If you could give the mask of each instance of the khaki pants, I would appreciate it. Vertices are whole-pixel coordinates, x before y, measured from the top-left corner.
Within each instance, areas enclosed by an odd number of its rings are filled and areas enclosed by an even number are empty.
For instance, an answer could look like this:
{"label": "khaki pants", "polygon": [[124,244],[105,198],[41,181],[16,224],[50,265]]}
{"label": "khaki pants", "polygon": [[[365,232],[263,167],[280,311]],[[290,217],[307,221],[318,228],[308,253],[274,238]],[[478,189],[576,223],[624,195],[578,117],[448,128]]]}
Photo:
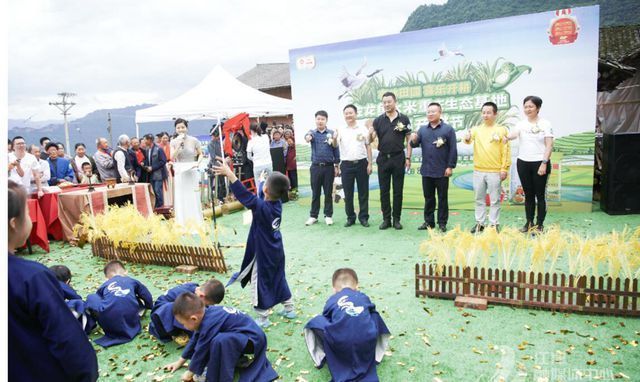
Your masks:
{"label": "khaki pants", "polygon": [[474,170],[473,177],[473,186],[475,194],[475,219],[478,224],[485,225],[486,217],[486,194],[488,193],[490,198],[489,217],[489,225],[499,225],[500,205],[501,181],[499,172],[483,172]]}

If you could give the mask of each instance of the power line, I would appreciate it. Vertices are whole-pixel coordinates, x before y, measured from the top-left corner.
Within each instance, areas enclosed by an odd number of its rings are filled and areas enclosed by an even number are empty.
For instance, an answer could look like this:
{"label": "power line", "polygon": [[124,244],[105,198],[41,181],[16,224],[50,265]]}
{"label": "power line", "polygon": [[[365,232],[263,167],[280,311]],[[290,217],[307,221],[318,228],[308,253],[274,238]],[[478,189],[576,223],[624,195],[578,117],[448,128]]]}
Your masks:
{"label": "power line", "polygon": [[53,102],[49,102],[49,105],[52,105],[59,109],[64,117],[65,140],[65,144],[66,150],[70,150],[69,140],[68,119],[68,115],[70,115],[69,110],[77,103],[71,102],[68,99],[71,97],[77,95],[74,93],[67,92],[58,93],[58,96],[62,97],[62,101]]}

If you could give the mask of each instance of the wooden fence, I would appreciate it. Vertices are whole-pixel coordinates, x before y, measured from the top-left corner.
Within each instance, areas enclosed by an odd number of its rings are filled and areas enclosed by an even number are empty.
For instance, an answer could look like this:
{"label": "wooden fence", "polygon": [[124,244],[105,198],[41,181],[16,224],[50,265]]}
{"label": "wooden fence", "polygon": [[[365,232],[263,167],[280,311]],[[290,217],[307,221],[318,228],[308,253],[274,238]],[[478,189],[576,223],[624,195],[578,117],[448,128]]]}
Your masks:
{"label": "wooden fence", "polygon": [[159,245],[147,243],[123,242],[116,244],[106,238],[102,238],[95,240],[92,244],[92,253],[97,256],[110,260],[121,260],[144,264],[149,264],[169,266],[190,265],[198,266],[202,270],[208,270],[220,273],[226,273],[227,269],[222,252],[219,248],[209,247],[197,247],[178,245]]}
{"label": "wooden fence", "polygon": [[415,264],[415,297],[424,296],[452,299],[463,296],[484,298],[491,303],[548,309],[559,311],[631,316],[640,317],[640,311],[638,305],[638,280],[590,276],[575,277],[571,275],[527,272],[520,271],[478,268],[444,267],[440,269],[434,265]]}

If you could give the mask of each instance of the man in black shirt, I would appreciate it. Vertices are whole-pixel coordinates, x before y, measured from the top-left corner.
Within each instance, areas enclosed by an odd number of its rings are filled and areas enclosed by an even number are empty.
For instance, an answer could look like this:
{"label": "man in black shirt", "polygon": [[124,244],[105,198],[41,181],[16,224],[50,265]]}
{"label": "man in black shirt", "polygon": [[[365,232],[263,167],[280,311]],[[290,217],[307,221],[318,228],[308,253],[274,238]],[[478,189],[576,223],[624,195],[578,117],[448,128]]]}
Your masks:
{"label": "man in black shirt", "polygon": [[[393,227],[398,230],[403,229],[400,221],[401,215],[405,169],[409,170],[411,163],[410,133],[411,133],[410,121],[407,116],[399,112],[396,108],[396,95],[391,92],[385,92],[382,97],[385,113],[374,119],[373,126],[370,131],[372,141],[377,136],[379,141],[378,146],[379,154],[376,161],[378,166],[378,175],[380,191],[381,208],[383,213],[383,223],[378,227],[382,230],[391,227],[391,219],[393,215]],[[390,195],[391,183],[393,183],[393,212],[390,203]],[[407,151],[405,156],[405,146]]]}

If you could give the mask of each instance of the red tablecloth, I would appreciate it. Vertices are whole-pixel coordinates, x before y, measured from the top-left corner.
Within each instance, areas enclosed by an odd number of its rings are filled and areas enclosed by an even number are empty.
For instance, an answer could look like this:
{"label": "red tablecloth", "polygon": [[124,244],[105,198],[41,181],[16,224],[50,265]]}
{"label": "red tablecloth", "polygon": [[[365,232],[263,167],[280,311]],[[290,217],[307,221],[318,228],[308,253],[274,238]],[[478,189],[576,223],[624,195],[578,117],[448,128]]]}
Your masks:
{"label": "red tablecloth", "polygon": [[32,224],[32,229],[29,238],[32,245],[37,245],[49,253],[49,241],[47,235],[47,224],[37,199],[28,199],[27,201],[29,213]]}
{"label": "red tablecloth", "polygon": [[32,194],[32,198],[37,200],[44,218],[47,234],[55,240],[63,240],[63,230],[62,225],[59,219],[58,207],[59,203],[59,194],[62,193],[75,191],[88,188],[88,185],[78,185],[78,186],[67,188],[57,192],[46,193],[39,199],[37,199],[37,195]]}
{"label": "red tablecloth", "polygon": [[58,219],[62,227],[62,240],[69,241],[73,239],[73,228],[80,220],[82,213],[98,214],[103,212],[109,203],[109,199],[129,195],[134,205],[142,215],[147,216],[153,213],[152,207],[156,199],[149,183],[137,183],[133,186],[121,183],[110,189],[105,186],[96,186],[94,191],[90,193],[85,189],[77,188],[70,191],[64,191],[58,195]]}

